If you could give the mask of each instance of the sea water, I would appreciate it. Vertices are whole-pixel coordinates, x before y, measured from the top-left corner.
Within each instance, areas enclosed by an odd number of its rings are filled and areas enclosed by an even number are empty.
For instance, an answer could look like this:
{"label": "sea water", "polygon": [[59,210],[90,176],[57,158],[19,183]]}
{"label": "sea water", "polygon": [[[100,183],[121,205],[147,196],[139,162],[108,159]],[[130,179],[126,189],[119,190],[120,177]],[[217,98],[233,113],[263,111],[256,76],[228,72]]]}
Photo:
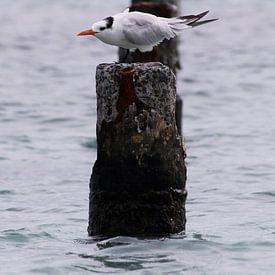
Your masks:
{"label": "sea water", "polygon": [[117,48],[104,44],[92,37],[77,37],[76,34],[98,20],[123,10],[129,3],[125,0],[107,1],[75,0],[18,0],[12,1],[0,0],[0,274],[168,274],[275,274],[275,141],[275,31],[275,1],[242,0],[218,0],[182,1],[182,14],[197,13],[210,9],[210,17],[219,17],[219,21],[182,33],[180,48],[182,70],[178,72],[177,81],[178,92],[184,100],[183,129],[187,151],[188,182],[187,219],[186,233],[159,239],[140,239],[120,236],[105,240],[95,240],[87,236],[89,179],[96,156],[96,115],[95,70],[98,63],[117,61]]}

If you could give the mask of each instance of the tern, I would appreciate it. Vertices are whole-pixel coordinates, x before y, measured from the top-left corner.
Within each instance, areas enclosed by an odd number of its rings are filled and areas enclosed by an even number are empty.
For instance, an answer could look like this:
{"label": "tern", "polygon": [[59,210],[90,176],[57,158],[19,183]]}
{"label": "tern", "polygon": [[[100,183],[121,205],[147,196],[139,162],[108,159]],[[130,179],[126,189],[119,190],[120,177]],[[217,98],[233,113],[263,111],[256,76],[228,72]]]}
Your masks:
{"label": "tern", "polygon": [[127,11],[111,16],[93,24],[91,28],[83,31],[78,34],[79,36],[88,35],[92,35],[105,43],[126,49],[128,52],[138,50],[141,52],[145,52],[152,51],[154,47],[166,39],[168,40],[177,36],[181,31],[217,20],[218,19],[200,20],[210,11],[206,11],[196,15],[190,15],[171,18],[158,17],[152,14],[134,11],[130,13],[128,9]]}

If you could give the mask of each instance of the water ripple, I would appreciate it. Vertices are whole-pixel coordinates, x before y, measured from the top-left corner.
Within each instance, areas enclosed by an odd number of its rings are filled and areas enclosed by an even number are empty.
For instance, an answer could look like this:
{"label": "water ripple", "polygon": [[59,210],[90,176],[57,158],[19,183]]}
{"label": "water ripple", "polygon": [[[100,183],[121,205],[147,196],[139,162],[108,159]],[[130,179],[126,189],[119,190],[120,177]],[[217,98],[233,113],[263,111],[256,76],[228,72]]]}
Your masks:
{"label": "water ripple", "polygon": [[97,142],[96,138],[92,138],[88,140],[81,143],[84,148],[95,149],[97,148]]}
{"label": "water ripple", "polygon": [[42,231],[38,233],[30,232],[32,231],[25,229],[27,228],[23,228],[14,230],[13,229],[7,230],[0,232],[0,239],[3,241],[7,241],[17,243],[22,243],[33,242],[35,238],[36,239],[53,239],[52,235],[44,231]]}
{"label": "water ripple", "polygon": [[255,192],[251,194],[262,196],[271,197],[275,197],[275,191],[264,191],[260,192]]}
{"label": "water ripple", "polygon": [[0,190],[0,196],[3,195],[3,196],[6,195],[13,195],[16,193],[14,191],[8,190]]}

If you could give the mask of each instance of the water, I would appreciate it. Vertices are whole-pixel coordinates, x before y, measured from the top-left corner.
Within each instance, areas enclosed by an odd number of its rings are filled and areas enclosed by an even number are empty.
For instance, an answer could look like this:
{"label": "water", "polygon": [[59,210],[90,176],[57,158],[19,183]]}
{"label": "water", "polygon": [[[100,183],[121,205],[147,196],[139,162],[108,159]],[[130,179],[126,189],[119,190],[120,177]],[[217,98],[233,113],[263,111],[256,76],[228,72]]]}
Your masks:
{"label": "water", "polygon": [[94,78],[96,64],[115,61],[117,57],[117,49],[103,44],[94,39],[81,39],[74,36],[92,22],[124,9],[128,1],[50,0],[44,1],[26,0],[14,1],[0,0],[0,98],[0,274],[79,274],[98,273],[121,274],[274,274],[275,264],[275,189],[274,185],[275,151],[274,137],[275,133],[275,85],[274,76],[275,58],[274,19],[275,2],[250,0],[198,1],[184,0],[183,7],[184,13],[196,13],[210,8],[213,17],[220,17],[221,21],[185,33],[180,47],[183,69],[178,76],[178,90],[184,100],[184,134],[186,138],[188,174],[187,227],[186,233],[161,239],[142,239],[119,237],[106,240],[94,240],[88,237],[86,231],[88,215],[88,180],[96,157],[95,138],[96,107]]}

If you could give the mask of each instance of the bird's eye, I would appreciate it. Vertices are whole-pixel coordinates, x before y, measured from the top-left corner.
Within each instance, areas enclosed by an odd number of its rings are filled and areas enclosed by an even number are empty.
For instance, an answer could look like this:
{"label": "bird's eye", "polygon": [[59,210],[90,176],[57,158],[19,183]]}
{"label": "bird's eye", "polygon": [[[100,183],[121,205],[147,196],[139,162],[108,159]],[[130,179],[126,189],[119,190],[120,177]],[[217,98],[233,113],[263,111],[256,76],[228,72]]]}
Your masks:
{"label": "bird's eye", "polygon": [[100,31],[102,31],[106,29],[106,27],[100,27]]}

